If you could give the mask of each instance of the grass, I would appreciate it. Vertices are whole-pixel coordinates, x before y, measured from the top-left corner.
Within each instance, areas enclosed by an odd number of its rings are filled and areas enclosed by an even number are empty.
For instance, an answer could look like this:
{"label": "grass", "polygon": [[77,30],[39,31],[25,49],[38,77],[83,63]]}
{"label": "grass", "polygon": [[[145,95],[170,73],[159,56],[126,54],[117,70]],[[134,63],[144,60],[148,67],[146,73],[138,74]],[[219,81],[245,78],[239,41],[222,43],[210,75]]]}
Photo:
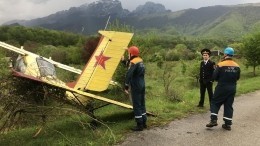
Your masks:
{"label": "grass", "polygon": [[[89,124],[90,118],[85,115],[76,114],[58,118],[60,120],[48,120],[47,124],[43,128],[40,134],[34,138],[33,136],[39,128],[39,126],[27,126],[29,127],[15,129],[9,133],[0,135],[0,145],[79,145],[112,145],[120,142],[124,140],[129,132],[131,127],[135,124],[132,111],[111,105],[97,110],[95,114],[103,122],[94,130]],[[147,71],[146,82],[146,96],[147,110],[157,115],[156,117],[148,117],[148,127],[162,126],[169,123],[170,121],[186,117],[192,114],[202,113],[208,111],[208,102],[206,99],[206,108],[202,109],[196,107],[199,100],[199,88],[194,84],[195,80],[178,72],[180,69],[180,65],[176,65],[173,70],[176,75],[177,75],[173,83],[171,88],[175,88],[180,93],[182,101],[180,102],[172,102],[164,93],[164,89],[162,80],[160,77],[162,72],[154,63],[146,64]],[[260,69],[257,67],[257,72],[258,76],[254,77],[252,76],[251,69],[247,69],[241,64],[242,75],[241,73],[241,79],[238,83],[237,88],[237,95],[248,93],[260,89]]]}

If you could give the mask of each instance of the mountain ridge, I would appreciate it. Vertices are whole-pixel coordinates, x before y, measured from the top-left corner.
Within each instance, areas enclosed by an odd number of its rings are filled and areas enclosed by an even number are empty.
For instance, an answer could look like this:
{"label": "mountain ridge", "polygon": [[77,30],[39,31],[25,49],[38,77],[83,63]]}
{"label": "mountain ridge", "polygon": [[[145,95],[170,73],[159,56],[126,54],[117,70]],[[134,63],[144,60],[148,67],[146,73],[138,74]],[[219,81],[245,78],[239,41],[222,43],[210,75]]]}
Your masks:
{"label": "mountain ridge", "polygon": [[[215,35],[219,37],[223,35],[216,31],[222,30],[225,36],[229,37],[233,35],[237,35],[237,31],[244,33],[249,32],[251,28],[260,26],[260,8],[259,10],[260,3],[254,3],[234,5],[230,5],[226,6],[222,5],[203,7],[196,9],[189,9],[173,12],[171,10],[167,10],[164,5],[157,3],[147,2],[143,5],[138,6],[135,10],[131,11],[123,8],[121,2],[118,0],[100,0],[90,4],[84,4],[78,7],[73,7],[67,10],[60,11],[45,17],[34,19],[27,21],[12,21],[12,23],[19,23],[20,25],[32,27],[38,26],[50,29],[69,31],[76,33],[91,34],[96,33],[96,31],[105,27],[108,18],[110,15],[110,22],[117,20],[124,24],[132,26],[136,29],[141,31],[145,29],[156,29],[158,32],[167,33],[167,31],[159,31],[168,28],[176,31],[179,34],[195,36],[213,36]],[[233,30],[226,34],[226,30]],[[227,23],[235,23],[234,26]]]}

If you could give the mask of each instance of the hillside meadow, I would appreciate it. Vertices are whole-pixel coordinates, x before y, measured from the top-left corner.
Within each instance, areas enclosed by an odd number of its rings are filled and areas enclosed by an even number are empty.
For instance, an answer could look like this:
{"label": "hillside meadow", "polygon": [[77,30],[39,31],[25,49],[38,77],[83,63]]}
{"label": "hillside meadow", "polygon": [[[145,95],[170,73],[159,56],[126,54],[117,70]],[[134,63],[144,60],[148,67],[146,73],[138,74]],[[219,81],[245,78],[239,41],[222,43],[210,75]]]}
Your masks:
{"label": "hillside meadow", "polygon": [[[130,128],[135,124],[132,111],[112,105],[110,105],[97,110],[95,113],[101,123],[95,128],[90,125],[91,119],[83,113],[75,112],[66,116],[58,116],[54,119],[48,120],[44,126],[35,125],[33,126],[28,125],[25,127],[12,129],[14,130],[5,134],[0,134],[0,139],[1,145],[112,145],[121,141],[127,136],[127,133],[131,132]],[[199,99],[199,87],[197,86],[196,79],[188,76],[188,72],[182,73],[182,63],[177,61],[175,62],[167,62],[170,64],[174,64],[171,70],[171,74],[175,74],[170,87],[172,91],[171,96],[165,94],[165,90],[163,80],[163,68],[158,67],[156,63],[146,63],[146,96],[147,110],[155,114],[157,116],[149,116],[148,123],[149,128],[166,125],[170,121],[186,117],[192,114],[197,114],[208,111],[209,108],[207,99],[205,104],[208,105],[203,109],[195,107],[197,106]],[[253,77],[251,69],[244,66],[243,63],[238,60],[242,70],[241,79],[238,83],[237,88],[237,95],[255,91],[260,89],[260,68],[257,68],[257,76]],[[118,98],[117,95],[124,97],[122,91],[112,88],[108,91],[109,98],[113,99]],[[202,129],[209,120],[205,119],[205,123],[201,124]],[[36,136],[35,135],[39,128],[42,128],[41,132]],[[185,61],[186,65],[192,64],[192,61]],[[128,99],[118,99],[123,101],[130,103]],[[178,100],[175,100],[172,96],[177,95]],[[59,110],[67,110],[62,108]]]}
{"label": "hillside meadow", "polygon": [[[95,115],[99,121],[93,122],[92,118],[86,114],[85,109],[79,109],[71,105],[64,102],[56,97],[56,93],[50,95],[46,105],[36,107],[32,104],[35,99],[38,100],[42,98],[39,94],[31,94],[30,90],[41,92],[43,88],[28,81],[21,81],[10,76],[7,66],[7,62],[2,58],[0,61],[1,94],[0,103],[0,145],[109,145],[113,145],[124,140],[127,134],[131,132],[130,128],[135,124],[133,111],[113,105],[104,106],[95,110]],[[260,68],[256,66],[256,76],[253,76],[252,67],[246,65],[246,60],[243,56],[243,51],[241,42],[236,40],[216,39],[189,39],[184,36],[169,37],[158,35],[155,33],[149,33],[145,35],[136,34],[129,45],[138,45],[141,50],[141,57],[143,57],[146,68],[146,104],[147,110],[156,116],[148,116],[148,128],[166,125],[171,121],[189,116],[189,115],[203,113],[209,110],[208,99],[205,103],[206,107],[202,109],[196,107],[199,100],[199,86],[196,78],[199,71],[199,65],[201,58],[200,52],[201,48],[207,47],[213,50],[223,50],[224,46],[233,46],[239,57],[235,59],[240,65],[242,70],[240,79],[237,86],[237,95],[255,91],[260,89]],[[39,28],[26,28],[19,26],[12,27],[0,27],[1,36],[0,40],[9,43],[18,47],[22,45],[28,50],[46,57],[51,57],[55,60],[79,68],[83,68],[92,51],[96,46],[99,39],[97,36],[85,36]],[[127,68],[120,63],[112,80],[119,82],[120,86],[110,86],[107,91],[100,93],[94,93],[108,98],[126,103],[131,104],[130,100],[123,90],[124,79]],[[74,81],[78,75],[57,69],[58,78],[66,82]],[[8,111],[21,106],[21,109],[28,109],[32,113],[20,112],[19,116],[10,120],[5,121],[4,118],[8,118]],[[0,48],[0,58],[10,57],[15,59],[16,55]],[[116,23],[113,30],[132,31],[128,26],[122,26]],[[220,57],[216,57],[211,58],[216,62],[220,61]],[[205,123],[200,126],[204,128],[209,119],[205,119]],[[96,105],[104,105],[100,102],[95,102]],[[9,129],[3,129],[4,126]],[[15,103],[22,103],[22,105]]]}

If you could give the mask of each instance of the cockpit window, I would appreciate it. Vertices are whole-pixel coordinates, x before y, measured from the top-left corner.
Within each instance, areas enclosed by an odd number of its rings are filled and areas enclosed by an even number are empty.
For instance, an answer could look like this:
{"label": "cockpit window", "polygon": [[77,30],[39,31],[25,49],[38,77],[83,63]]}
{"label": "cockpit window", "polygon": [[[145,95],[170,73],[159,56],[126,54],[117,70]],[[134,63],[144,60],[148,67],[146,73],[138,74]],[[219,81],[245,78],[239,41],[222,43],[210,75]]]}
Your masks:
{"label": "cockpit window", "polygon": [[15,69],[16,71],[24,73],[26,69],[26,65],[25,65],[23,57],[22,57],[20,54],[16,60],[15,67]]}
{"label": "cockpit window", "polygon": [[36,59],[37,63],[39,68],[40,74],[42,77],[51,76],[57,77],[56,76],[55,66],[49,62],[40,57],[39,57],[37,58]]}

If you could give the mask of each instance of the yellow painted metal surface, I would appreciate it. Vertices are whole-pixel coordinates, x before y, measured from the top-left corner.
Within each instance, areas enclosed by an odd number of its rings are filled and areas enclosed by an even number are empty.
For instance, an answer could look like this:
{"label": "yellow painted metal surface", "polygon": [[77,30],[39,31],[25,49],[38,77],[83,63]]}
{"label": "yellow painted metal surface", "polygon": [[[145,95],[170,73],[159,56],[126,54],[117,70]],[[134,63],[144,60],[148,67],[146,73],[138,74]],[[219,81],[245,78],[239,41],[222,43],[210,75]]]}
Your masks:
{"label": "yellow painted metal surface", "polygon": [[[96,49],[90,60],[83,71],[74,88],[67,87],[65,83],[56,78],[47,76],[48,77],[41,77],[39,69],[35,58],[40,57],[40,56],[19,48],[0,42],[0,47],[2,47],[15,52],[22,55],[26,68],[24,74],[34,77],[39,79],[45,83],[56,87],[64,89],[67,91],[68,99],[73,100],[79,103],[79,102],[85,105],[90,98],[102,101],[123,107],[125,108],[132,109],[131,105],[126,104],[116,101],[99,96],[85,92],[82,90],[102,91],[106,90],[112,79],[112,77],[120,61],[122,56],[130,41],[133,36],[133,33],[118,32],[112,31],[98,31],[103,37],[102,41]],[[53,64],[57,67],[63,68],[63,69],[77,73],[80,73],[81,71],[76,69],[59,63],[49,59],[42,57],[44,59]],[[74,95],[77,95],[77,100]]]}
{"label": "yellow painted metal surface", "polygon": [[74,89],[81,90],[102,91],[106,90],[119,63],[121,58],[125,51],[133,35],[133,33],[120,32],[110,31],[99,31],[99,33],[103,35],[102,41],[101,42],[96,49],[94,53],[83,71],[74,88]]}
{"label": "yellow painted metal surface", "polygon": [[[92,94],[78,90],[57,84],[56,83],[46,82],[46,83],[59,88],[64,89],[69,92],[71,92],[70,94],[74,93],[75,94],[76,94],[78,99],[79,99],[82,104],[86,106],[87,101],[86,103],[85,101],[89,99],[87,98],[91,98],[93,99],[102,101],[116,105],[129,109],[133,109],[134,108],[130,105],[120,102],[106,98]],[[74,101],[77,102],[79,101],[73,96],[70,96],[69,99]]]}
{"label": "yellow painted metal surface", "polygon": [[[0,47],[2,47],[9,50],[17,53],[24,57],[24,60],[27,61],[28,64],[26,65],[32,65],[32,70],[29,69],[27,72],[28,73],[30,73],[26,75],[30,75],[30,74],[35,77],[39,74],[35,72],[34,70],[31,74],[30,71],[32,71],[34,67],[35,69],[35,62],[33,65],[32,63],[37,61],[35,59],[38,57],[42,57],[39,55],[35,54],[20,48],[18,48],[14,46],[8,44],[0,41]],[[43,57],[42,58],[45,60],[51,63],[56,67],[72,72],[79,74],[83,73],[82,72],[80,69],[76,69],[76,68],[65,65],[47,58]]]}
{"label": "yellow painted metal surface", "polygon": [[27,67],[26,66],[25,74],[28,75],[38,78],[40,77],[40,72],[37,64],[36,59],[37,56],[27,55],[28,56],[23,56],[24,60],[25,63]]}

